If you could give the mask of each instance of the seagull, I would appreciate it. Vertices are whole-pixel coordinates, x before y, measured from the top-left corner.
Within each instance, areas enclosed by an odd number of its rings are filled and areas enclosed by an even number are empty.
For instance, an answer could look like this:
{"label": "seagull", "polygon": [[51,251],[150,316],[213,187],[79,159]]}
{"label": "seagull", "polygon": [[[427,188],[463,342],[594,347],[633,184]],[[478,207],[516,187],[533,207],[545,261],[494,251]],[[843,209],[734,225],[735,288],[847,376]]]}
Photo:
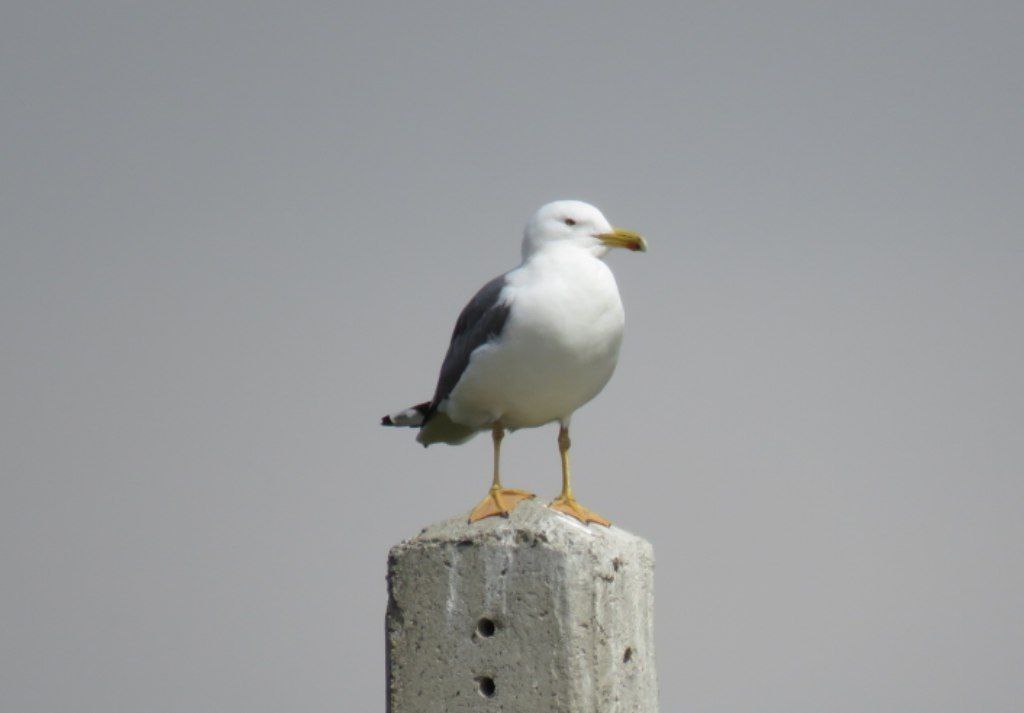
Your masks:
{"label": "seagull", "polygon": [[382,418],[382,425],[419,428],[416,440],[425,446],[438,442],[457,445],[488,429],[493,439],[493,482],[487,495],[469,514],[470,523],[496,515],[507,516],[522,500],[536,497],[532,493],[502,486],[499,473],[500,447],[506,432],[559,422],[557,442],[561,461],[562,491],[548,506],[582,522],[609,526],[611,522],[578,503],[570,485],[569,428],[573,413],[596,396],[608,382],[616,366],[624,328],[624,310],[613,273],[602,259],[612,247],[646,252],[646,242],[637,232],[612,227],[598,208],[580,201],[564,200],[543,205],[525,226],[521,265],[489,281],[473,297],[458,316],[432,399]]}

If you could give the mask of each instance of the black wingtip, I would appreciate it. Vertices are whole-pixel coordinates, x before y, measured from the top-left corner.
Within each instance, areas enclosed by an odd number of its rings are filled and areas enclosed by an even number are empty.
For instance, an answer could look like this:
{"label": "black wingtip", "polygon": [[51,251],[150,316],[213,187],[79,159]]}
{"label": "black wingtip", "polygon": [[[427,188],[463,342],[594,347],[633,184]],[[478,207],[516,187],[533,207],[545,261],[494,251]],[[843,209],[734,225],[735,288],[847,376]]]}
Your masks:
{"label": "black wingtip", "polygon": [[393,426],[394,424],[389,414],[381,418],[381,426]]}

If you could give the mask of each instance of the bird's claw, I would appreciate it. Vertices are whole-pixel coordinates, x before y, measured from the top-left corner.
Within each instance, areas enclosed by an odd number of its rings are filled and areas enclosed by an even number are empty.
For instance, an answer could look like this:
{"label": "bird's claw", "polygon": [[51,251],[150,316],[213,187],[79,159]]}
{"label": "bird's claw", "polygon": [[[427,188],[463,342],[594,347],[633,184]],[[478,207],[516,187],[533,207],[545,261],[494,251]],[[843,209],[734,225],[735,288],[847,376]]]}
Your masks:
{"label": "bird's claw", "polygon": [[558,497],[550,503],[548,507],[578,520],[585,525],[591,522],[605,526],[610,528],[611,522],[605,518],[595,513],[582,505],[577,501],[571,495],[567,496],[563,494]]}
{"label": "bird's claw", "polygon": [[488,494],[471,512],[469,516],[469,523],[476,522],[485,518],[499,515],[507,518],[509,513],[516,508],[521,501],[534,498],[535,494],[522,490],[510,488],[502,488],[492,487]]}

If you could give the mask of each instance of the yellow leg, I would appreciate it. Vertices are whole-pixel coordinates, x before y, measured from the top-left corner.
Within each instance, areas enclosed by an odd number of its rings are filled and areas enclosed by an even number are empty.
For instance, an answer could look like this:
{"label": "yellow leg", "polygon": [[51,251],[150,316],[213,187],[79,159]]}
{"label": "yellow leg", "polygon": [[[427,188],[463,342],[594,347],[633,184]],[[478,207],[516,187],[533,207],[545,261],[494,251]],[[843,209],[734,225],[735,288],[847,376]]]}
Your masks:
{"label": "yellow leg", "polygon": [[487,495],[470,513],[469,522],[475,522],[487,517],[500,515],[506,517],[523,499],[533,499],[535,495],[526,491],[516,489],[502,488],[499,474],[500,446],[505,430],[503,426],[495,425],[492,428],[493,450],[493,476],[492,485]]}
{"label": "yellow leg", "polygon": [[550,503],[549,507],[575,518],[585,524],[591,522],[610,527],[611,522],[581,505],[573,496],[570,481],[570,473],[568,453],[571,443],[567,427],[563,425],[559,429],[558,442],[561,460],[562,474],[562,490],[560,495]]}

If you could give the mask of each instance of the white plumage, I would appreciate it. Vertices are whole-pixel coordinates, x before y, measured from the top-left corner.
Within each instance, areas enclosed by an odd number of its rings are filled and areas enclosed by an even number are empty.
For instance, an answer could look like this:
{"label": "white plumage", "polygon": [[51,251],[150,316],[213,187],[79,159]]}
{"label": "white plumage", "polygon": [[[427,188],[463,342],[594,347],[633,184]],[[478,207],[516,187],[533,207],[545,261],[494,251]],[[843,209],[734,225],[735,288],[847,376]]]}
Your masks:
{"label": "white plumage", "polygon": [[498,478],[498,447],[505,430],[540,426],[557,420],[560,425],[559,442],[563,463],[563,493],[553,506],[582,520],[608,523],[576,503],[569,487],[568,458],[568,428],[573,412],[596,396],[608,382],[616,366],[624,329],[624,311],[614,276],[602,258],[612,246],[644,251],[647,245],[638,234],[613,228],[597,208],[579,201],[560,201],[545,205],[529,220],[524,233],[521,265],[484,286],[463,310],[455,329],[433,400],[384,418],[384,425],[420,426],[418,440],[426,445],[436,442],[461,443],[482,430],[491,430],[495,440],[494,486],[489,497],[496,505],[483,514],[478,514],[486,499],[470,519],[509,512],[501,500],[502,493],[526,493],[501,490]]}
{"label": "white plumage", "polygon": [[[567,425],[572,413],[599,393],[609,380],[617,363],[625,320],[623,307],[613,273],[595,254],[608,248],[569,240],[546,242],[530,253],[522,265],[506,274],[506,283],[500,299],[509,305],[510,313],[500,337],[477,348],[454,390],[438,407],[455,422],[483,429],[498,421],[510,429],[539,426],[557,420]],[[598,229],[602,233],[611,231],[606,221]]]}

